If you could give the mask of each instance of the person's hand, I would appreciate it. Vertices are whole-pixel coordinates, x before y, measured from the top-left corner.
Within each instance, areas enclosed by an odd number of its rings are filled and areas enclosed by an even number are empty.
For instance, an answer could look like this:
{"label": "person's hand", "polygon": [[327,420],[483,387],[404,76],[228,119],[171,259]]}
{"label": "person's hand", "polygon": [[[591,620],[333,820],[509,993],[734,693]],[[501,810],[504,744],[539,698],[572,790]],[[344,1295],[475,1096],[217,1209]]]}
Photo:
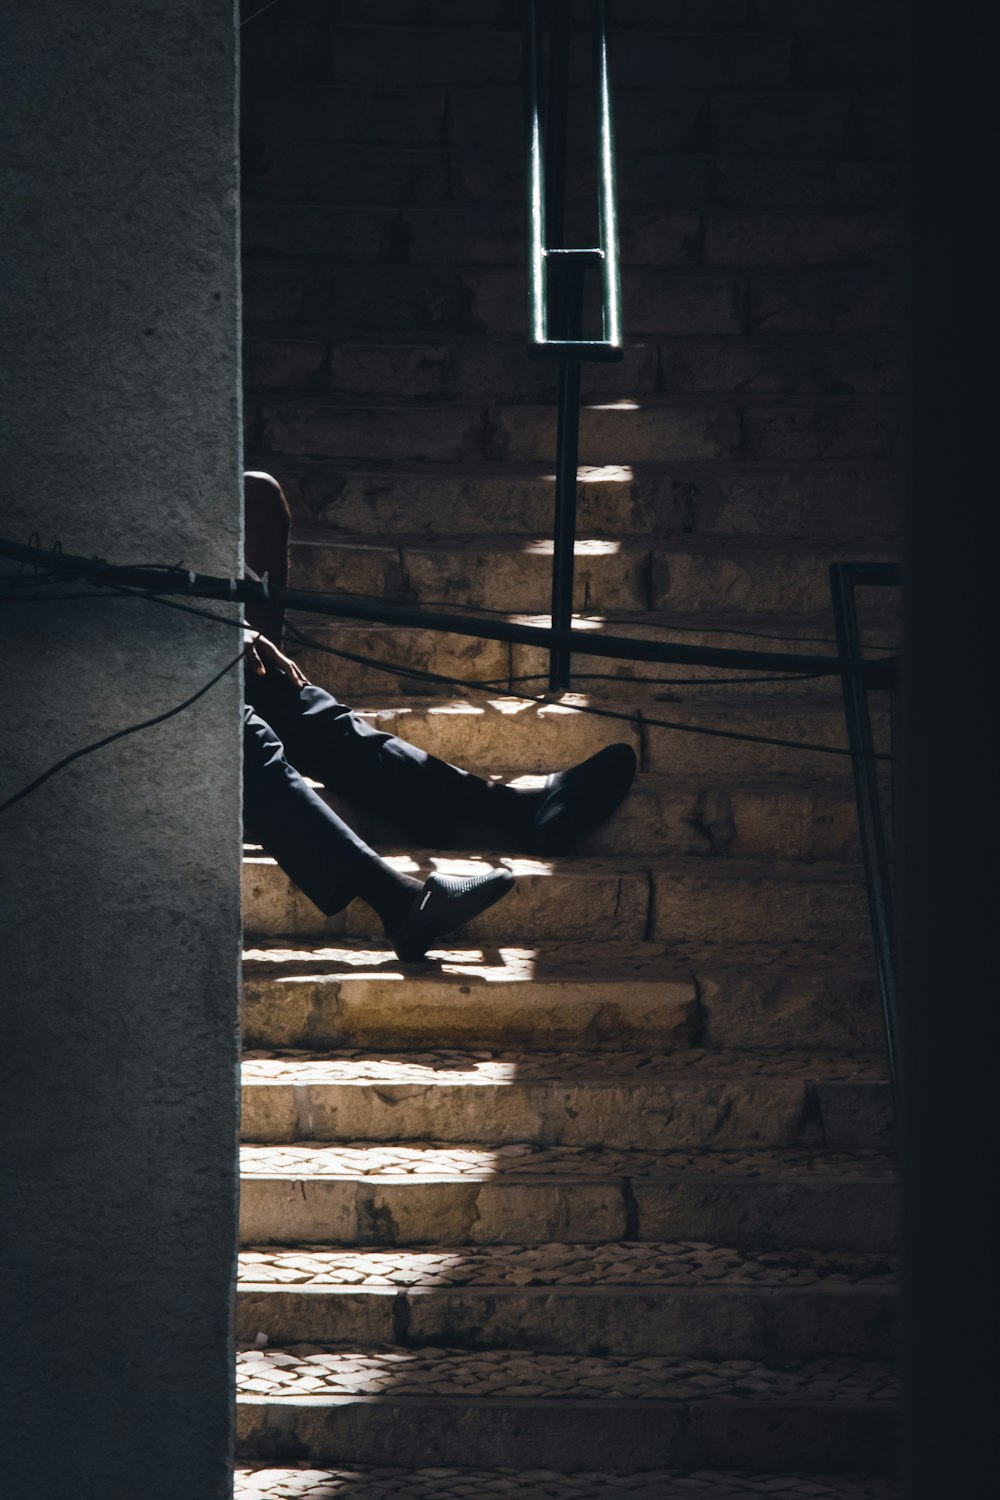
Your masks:
{"label": "person's hand", "polygon": [[287,657],[268,639],[257,633],[248,637],[244,649],[244,654],[247,665],[257,676],[265,676],[269,665],[285,673],[297,689],[309,685],[309,680],[294,661]]}

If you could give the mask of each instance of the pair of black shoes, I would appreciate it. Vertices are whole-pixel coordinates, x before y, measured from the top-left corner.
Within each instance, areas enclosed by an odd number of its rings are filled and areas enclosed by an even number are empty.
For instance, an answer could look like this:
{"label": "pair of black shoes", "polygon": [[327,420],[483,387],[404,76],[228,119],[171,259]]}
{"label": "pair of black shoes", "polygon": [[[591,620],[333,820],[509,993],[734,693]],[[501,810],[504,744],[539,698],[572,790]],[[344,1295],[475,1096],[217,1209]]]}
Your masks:
{"label": "pair of black shoes", "polygon": [[[522,840],[528,852],[540,855],[564,853],[615,811],[632,786],[637,766],[634,751],[624,743],[607,747],[579,765],[547,777],[536,801],[533,797],[522,831]],[[420,960],[432,943],[495,904],[511,889],[515,879],[507,869],[497,869],[466,878],[432,874],[423,885],[401,925],[390,937],[398,957],[404,961]]]}

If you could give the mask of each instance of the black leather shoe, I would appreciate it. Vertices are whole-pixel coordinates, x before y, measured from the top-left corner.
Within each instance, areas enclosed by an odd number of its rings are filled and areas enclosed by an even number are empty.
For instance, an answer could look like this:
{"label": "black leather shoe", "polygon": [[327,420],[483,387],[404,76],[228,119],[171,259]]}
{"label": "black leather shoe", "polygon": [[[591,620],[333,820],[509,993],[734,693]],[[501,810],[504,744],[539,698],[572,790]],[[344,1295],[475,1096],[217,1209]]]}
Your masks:
{"label": "black leather shoe", "polygon": [[529,849],[536,854],[556,854],[564,852],[612,814],[627,794],[635,777],[637,766],[636,754],[627,744],[619,743],[607,747],[576,767],[548,776],[542,790],[542,800],[531,818],[526,838]]}
{"label": "black leather shoe", "polygon": [[453,877],[432,873],[414,899],[413,904],[403,922],[390,939],[400,960],[409,962],[421,960],[432,943],[490,907],[508,893],[514,883],[514,876],[507,869],[495,869],[470,877]]}

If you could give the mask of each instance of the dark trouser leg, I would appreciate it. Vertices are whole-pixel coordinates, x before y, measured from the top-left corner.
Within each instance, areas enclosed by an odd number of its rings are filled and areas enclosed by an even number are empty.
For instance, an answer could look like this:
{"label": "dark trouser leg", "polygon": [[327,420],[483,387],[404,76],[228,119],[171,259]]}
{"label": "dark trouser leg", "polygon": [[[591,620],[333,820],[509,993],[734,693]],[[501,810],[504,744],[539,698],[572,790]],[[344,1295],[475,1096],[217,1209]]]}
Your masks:
{"label": "dark trouser leg", "polygon": [[327,915],[342,909],[361,890],[367,865],[378,857],[324,802],[286,758],[283,744],[270,725],[250,709],[244,708],[244,820],[247,837],[261,844],[302,891]]}
{"label": "dark trouser leg", "polygon": [[437,846],[453,842],[460,823],[473,820],[502,828],[517,810],[516,794],[432,756],[399,737],[380,731],[315,684],[297,690],[283,674],[270,671],[265,678],[247,678],[247,699],[275,727],[286,745],[288,756],[303,774],[323,783],[327,790],[345,797],[391,821],[424,842]]}

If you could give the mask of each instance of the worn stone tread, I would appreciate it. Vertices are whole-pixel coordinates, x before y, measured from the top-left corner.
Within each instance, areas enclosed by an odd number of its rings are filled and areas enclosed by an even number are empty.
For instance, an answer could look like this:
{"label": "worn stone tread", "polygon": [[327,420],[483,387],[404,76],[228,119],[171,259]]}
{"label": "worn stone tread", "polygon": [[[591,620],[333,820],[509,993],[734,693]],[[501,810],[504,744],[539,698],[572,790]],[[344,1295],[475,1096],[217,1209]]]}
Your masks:
{"label": "worn stone tread", "polygon": [[250,947],[244,953],[243,1035],[248,1049],[376,1047],[388,1053],[448,1049],[584,1050],[604,1055],[621,1051],[667,1052],[683,1046],[881,1053],[884,1043],[872,964],[866,953],[856,966],[835,950],[802,951],[778,942],[730,943],[721,949],[683,943],[551,943],[539,947],[453,948],[437,950],[433,965],[422,969],[401,966],[392,950],[345,939],[312,943],[304,939]]}
{"label": "worn stone tread", "polygon": [[443,1146],[432,1143],[353,1142],[340,1144],[242,1145],[241,1150],[242,1178],[331,1179],[362,1180],[366,1179],[488,1181],[499,1179],[527,1179],[571,1182],[600,1181],[624,1176],[649,1180],[694,1174],[710,1178],[758,1178],[773,1174],[785,1177],[878,1179],[890,1183],[895,1177],[893,1159],[883,1152],[836,1152],[790,1148],[752,1151],[651,1152],[578,1147],[540,1147],[527,1143],[488,1148],[476,1144]]}
{"label": "worn stone tread", "polygon": [[866,1288],[893,1290],[897,1285],[898,1269],[896,1257],[827,1250],[798,1249],[754,1252],[702,1243],[616,1243],[587,1247],[557,1243],[523,1246],[438,1247],[420,1250],[334,1248],[304,1245],[288,1251],[267,1246],[247,1247],[239,1253],[238,1288],[446,1288],[450,1287],[523,1288],[665,1288],[669,1287]]}
{"label": "worn stone tread", "polygon": [[[633,708],[644,707],[649,731],[659,733],[649,721],[659,717],[675,721],[674,704],[732,697],[735,678],[747,696],[763,699],[774,693],[786,699],[790,686],[784,669],[740,670],[699,664],[638,662],[588,654],[587,637],[613,635],[687,646],[723,648],[826,657],[834,656],[829,612],[777,617],[749,609],[737,617],[706,609],[679,614],[662,611],[614,612],[614,616],[575,613],[572,627],[581,640],[574,648],[573,683],[575,690],[600,703],[632,693]],[[291,611],[288,619],[314,643],[297,645],[295,655],[309,677],[347,701],[376,694],[391,698],[407,692],[418,697],[471,692],[489,697],[518,690],[543,694],[548,677],[548,652],[536,645],[513,645],[410,627],[325,621],[314,616]],[[873,656],[893,655],[898,638],[895,623],[881,611],[862,623],[862,638]],[[841,688],[836,674],[824,672],[821,678],[805,680],[812,695],[835,699]],[[525,613],[501,616],[517,623],[548,629],[549,615]],[[364,658],[357,663],[330,655],[327,648]],[[437,674],[443,681],[407,676],[410,672]]]}
{"label": "worn stone tread", "polygon": [[856,1056],[708,1052],[692,1048],[671,1053],[619,1052],[605,1057],[582,1053],[511,1053],[477,1057],[459,1052],[376,1055],[356,1050],[335,1054],[250,1056],[243,1064],[242,1138],[260,1143],[343,1140],[346,1134],[392,1143],[436,1138],[439,1143],[477,1140],[492,1147],[531,1140],[540,1146],[569,1145],[659,1150],[761,1148],[811,1145],[831,1149],[888,1147],[893,1141],[891,1095],[884,1059],[878,1054]]}
{"label": "worn stone tread", "polygon": [[893,1480],[861,1477],[773,1475],[701,1470],[689,1473],[662,1470],[629,1475],[605,1472],[565,1474],[546,1469],[460,1469],[456,1468],[406,1469],[391,1466],[328,1469],[238,1463],[235,1473],[235,1500],[401,1500],[473,1500],[480,1496],[493,1500],[522,1496],[526,1500],[602,1500],[628,1496],[630,1500],[897,1500],[899,1488]]}
{"label": "worn stone tread", "polygon": [[237,1355],[237,1396],[272,1400],[350,1396],[470,1397],[518,1400],[538,1399],[683,1401],[713,1399],[842,1403],[894,1402],[898,1397],[895,1368],[882,1362],[832,1358],[796,1361],[780,1368],[749,1360],[704,1360],[649,1355],[636,1360],[617,1356],[543,1355],[504,1350],[467,1352],[443,1349],[361,1348],[299,1344],[286,1349],[248,1348]]}
{"label": "worn stone tread", "polygon": [[539,985],[641,983],[663,986],[672,982],[690,984],[692,975],[709,972],[722,978],[755,969],[775,980],[780,974],[804,972],[868,975],[869,965],[849,966],[835,946],[818,944],[806,954],[763,936],[755,940],[732,944],[719,953],[710,945],[672,941],[603,942],[584,949],[578,942],[553,940],[542,947],[501,946],[486,954],[477,948],[449,948],[433,976],[407,973],[388,945],[346,938],[333,944],[318,942],[252,941],[243,954],[244,978],[249,981],[318,977],[334,981],[407,980],[407,992],[427,986],[467,988],[470,980],[493,986],[530,983]]}
{"label": "worn stone tread", "polygon": [[[542,773],[573,765],[614,740],[630,742],[642,759],[642,774],[697,779],[703,784],[711,774],[730,773],[740,776],[740,785],[784,786],[791,776],[825,786],[849,782],[850,767],[847,755],[798,754],[795,749],[701,736],[694,733],[644,731],[643,715],[773,738],[847,748],[842,704],[825,697],[814,700],[798,687],[793,698],[750,699],[735,686],[728,695],[701,701],[696,692],[685,693],[683,704],[640,703],[627,691],[620,699],[606,698],[601,705],[622,716],[613,721],[581,711],[590,701],[585,693],[566,693],[550,701],[500,695],[421,701],[355,700],[351,707],[383,732],[399,735],[444,759],[490,773]],[[873,721],[878,734],[886,728],[879,704],[873,700]]]}
{"label": "worn stone tread", "polygon": [[803,1055],[785,1052],[729,1053],[690,1048],[666,1056],[650,1053],[625,1053],[596,1057],[589,1053],[547,1053],[479,1055],[443,1050],[419,1054],[373,1055],[359,1049],[344,1049],[335,1055],[303,1051],[250,1051],[243,1054],[243,1083],[313,1088],[328,1083],[366,1087],[370,1085],[415,1085],[420,1087],[483,1086],[524,1083],[560,1084],[565,1081],[584,1083],[591,1088],[613,1088],[623,1083],[669,1084],[689,1074],[715,1078],[762,1078],[884,1081],[888,1077],[883,1057],[875,1055]]}
{"label": "worn stone tread", "polygon": [[[482,849],[475,854],[445,854],[381,845],[379,852],[399,871],[423,879],[433,871],[465,877],[500,865],[512,871],[516,884],[509,897],[470,922],[465,930],[470,940],[491,944],[538,944],[547,941],[638,941],[668,937],[714,944],[721,950],[734,939],[744,940],[768,930],[794,952],[841,941],[844,960],[857,966],[868,955],[867,910],[861,865],[832,859],[810,863],[800,860],[618,853],[602,856],[531,857]],[[342,934],[360,938],[381,936],[381,926],[371,909],[356,901],[330,919],[322,915],[266,855],[252,853],[243,858],[244,916],[247,932],[258,934]]]}

